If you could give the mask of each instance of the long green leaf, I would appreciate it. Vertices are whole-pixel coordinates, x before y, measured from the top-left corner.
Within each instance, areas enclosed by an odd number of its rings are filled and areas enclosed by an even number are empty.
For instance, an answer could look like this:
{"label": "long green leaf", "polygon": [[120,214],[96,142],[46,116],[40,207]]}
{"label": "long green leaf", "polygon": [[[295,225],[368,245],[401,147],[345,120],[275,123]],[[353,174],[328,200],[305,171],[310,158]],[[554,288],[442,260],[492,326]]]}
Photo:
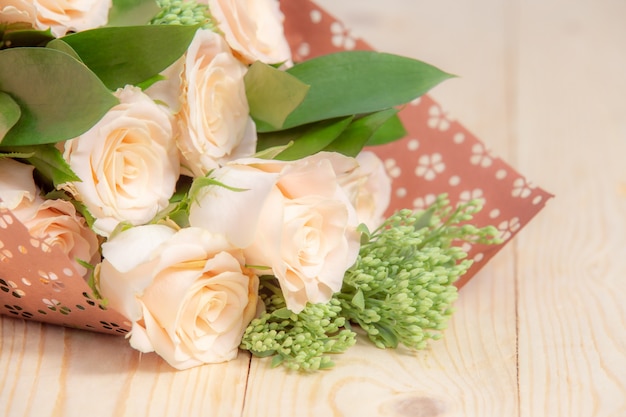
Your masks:
{"label": "long green leaf", "polygon": [[21,115],[21,111],[19,105],[12,99],[10,95],[0,92],[0,142],[7,133],[18,121]]}
{"label": "long green leaf", "polygon": [[279,154],[275,159],[284,160],[296,160],[321,151],[339,137],[348,127],[352,121],[352,117],[328,120],[316,123],[304,131],[302,135],[289,147]]}
{"label": "long green leaf", "polygon": [[[311,86],[310,90],[303,102],[287,119],[282,127],[284,129],[325,119],[374,112],[407,103],[423,94],[436,85],[452,76],[426,63],[413,59],[391,54],[369,51],[348,51],[323,56],[305,61],[290,68],[287,72]],[[258,126],[258,131],[272,131],[272,126]]]}
{"label": "long green leaf", "polygon": [[375,133],[379,129],[387,123],[392,118],[397,114],[398,109],[387,109],[382,111],[373,113],[355,120],[341,135],[323,150],[338,152],[348,156],[355,157]]}
{"label": "long green leaf", "polygon": [[149,25],[145,26],[107,27],[80,32],[60,38],[73,48],[83,61],[102,81],[109,89],[114,90],[128,84],[137,85],[155,76],[172,64],[183,55],[197,30],[197,26],[167,25]]}
{"label": "long green leaf", "polygon": [[367,143],[366,146],[373,146],[386,144],[400,139],[406,136],[407,132],[403,124],[398,115],[395,115],[390,118],[381,126],[377,129]]}
{"label": "long green leaf", "polygon": [[93,126],[110,108],[116,104],[117,100],[95,75],[85,66],[65,53],[47,48],[13,48],[0,51],[0,90],[10,95],[21,108],[21,116],[17,123],[10,129],[1,142],[2,146],[11,146],[53,143],[79,136]]}
{"label": "long green leaf", "polygon": [[13,23],[0,23],[0,49],[6,48],[23,47],[30,47],[45,46],[47,42],[55,38],[51,33],[50,29],[43,31],[33,29],[30,24],[23,22],[15,22]]}
{"label": "long green leaf", "polygon": [[246,94],[250,108],[250,114],[255,120],[267,123],[275,128],[280,128],[289,114],[302,102],[310,87],[291,75],[268,65],[257,61],[251,65],[244,78],[246,90]]}

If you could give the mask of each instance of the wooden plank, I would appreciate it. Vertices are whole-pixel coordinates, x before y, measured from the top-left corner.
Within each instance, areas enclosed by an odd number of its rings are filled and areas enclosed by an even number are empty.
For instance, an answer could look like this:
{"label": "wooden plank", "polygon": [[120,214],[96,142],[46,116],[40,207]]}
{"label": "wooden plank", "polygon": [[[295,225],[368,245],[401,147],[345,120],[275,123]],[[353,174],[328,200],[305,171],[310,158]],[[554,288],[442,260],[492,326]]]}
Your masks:
{"label": "wooden plank", "polygon": [[60,417],[105,416],[118,417],[157,416],[161,417],[220,416],[229,417],[239,415],[242,409],[249,362],[248,354],[241,354],[237,360],[224,364],[204,366],[184,371],[176,371],[154,354],[141,354],[130,347],[124,338],[2,317],[0,323],[1,346],[0,367],[0,415],[7,416]]}
{"label": "wooden plank", "polygon": [[349,352],[336,356],[336,366],[333,370],[304,375],[269,368],[269,360],[253,359],[243,415],[247,417],[302,417],[326,415],[348,417],[369,416],[439,416],[496,417],[517,415],[517,394],[515,316],[513,305],[514,281],[505,279],[510,274],[512,262],[512,251],[506,249],[479,273],[479,277],[465,287],[457,305],[457,311],[443,339],[432,344],[430,349],[416,353],[405,350],[380,350],[362,338]]}
{"label": "wooden plank", "polygon": [[[268,360],[253,359],[243,415],[247,417],[279,416],[407,416],[418,415],[441,416],[516,416],[518,411],[517,396],[514,248],[510,247],[502,252],[463,289],[450,327],[445,333],[444,340],[432,344],[429,350],[415,354],[407,351],[380,351],[364,340],[346,354],[336,356],[336,369],[306,376],[269,368]],[[484,0],[465,5],[450,0],[437,2],[394,0],[385,4],[372,0],[334,2],[330,0],[321,0],[319,4],[343,20],[351,36],[361,37],[378,49],[416,57],[463,76],[438,87],[432,94],[441,104],[486,142],[497,155],[509,156],[508,42],[511,38],[507,23],[510,11],[506,3],[498,0]]]}
{"label": "wooden plank", "polygon": [[625,104],[626,42],[626,2],[606,0],[598,1],[584,0],[573,2],[554,0],[520,2],[520,43],[518,97],[519,138],[517,152],[522,170],[558,196],[519,239],[520,396],[522,416],[626,416],[626,304],[623,300],[626,289],[626,196],[624,189],[626,178],[626,108]]}

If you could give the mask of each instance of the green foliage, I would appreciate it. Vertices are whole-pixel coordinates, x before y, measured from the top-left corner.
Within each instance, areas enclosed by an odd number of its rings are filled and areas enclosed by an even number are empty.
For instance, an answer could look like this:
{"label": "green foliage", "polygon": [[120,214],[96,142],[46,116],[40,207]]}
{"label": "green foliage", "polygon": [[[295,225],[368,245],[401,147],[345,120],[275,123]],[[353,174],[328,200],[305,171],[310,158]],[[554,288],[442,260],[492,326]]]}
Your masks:
{"label": "green foliage", "polygon": [[343,352],[356,343],[355,333],[343,327],[347,324],[345,318],[341,316],[341,308],[338,301],[333,300],[325,304],[308,304],[303,311],[298,314],[293,313],[287,309],[281,291],[276,285],[272,277],[263,277],[261,282],[260,295],[266,306],[266,312],[252,321],[246,330],[242,339],[241,348],[249,351],[255,355],[261,357],[274,356],[271,366],[277,366],[281,364],[292,370],[311,371],[330,368],[334,365],[328,354]]}
{"label": "green foliage", "polygon": [[282,131],[264,133],[258,135],[257,149],[262,150],[269,148],[291,144],[276,156],[276,159],[285,160],[295,160],[307,155],[311,155],[322,150],[329,145],[341,135],[345,131],[352,121],[353,116],[343,118],[326,120]]}
{"label": "green foliage", "polygon": [[[433,87],[451,76],[433,66],[414,59],[384,53],[369,51],[346,51],[323,56],[302,62],[286,71],[311,87],[303,103],[286,120],[281,129],[285,129],[327,119],[376,112],[407,103],[423,94]],[[276,130],[267,125],[259,125],[257,129],[261,132]]]}
{"label": "green foliage", "polygon": [[69,165],[64,159],[62,153],[52,144],[47,145],[33,146],[25,146],[10,148],[0,148],[1,151],[13,153],[17,154],[21,153],[20,157],[30,164],[34,166],[44,184],[51,188],[56,188],[56,186],[67,182],[80,181],[80,179],[71,169]]}
{"label": "green foliage", "polygon": [[426,348],[428,340],[439,338],[453,310],[452,303],[457,299],[457,290],[453,283],[467,271],[471,264],[471,260],[463,259],[468,254],[459,246],[454,244],[462,241],[476,243],[496,243],[497,230],[491,226],[479,228],[466,223],[481,208],[477,201],[460,204],[454,210],[443,194],[428,210],[420,212],[402,210],[393,215],[377,230],[364,238],[356,264],[346,273],[341,292],[335,296],[341,302],[342,314],[349,320],[361,326],[375,345],[381,348],[394,348],[401,344],[414,349]]}
{"label": "green foliage", "polygon": [[397,109],[387,109],[378,112],[372,113],[362,117],[357,118],[330,144],[323,150],[328,151],[338,152],[348,156],[356,157],[361,150],[380,128],[393,117],[397,114]]}
{"label": "green foliage", "polygon": [[65,42],[73,49],[88,68],[96,74],[109,89],[115,90],[128,84],[136,85],[150,79],[168,67],[184,54],[196,31],[198,26],[160,25],[147,25],[145,26],[107,27],[90,30],[68,35],[50,43]]}
{"label": "green foliage", "polygon": [[30,47],[45,46],[45,44],[54,38],[50,30],[41,31],[33,29],[29,24],[24,22],[4,23],[0,23],[0,49],[19,47]]}
{"label": "green foliage", "polygon": [[21,111],[19,105],[12,99],[10,95],[0,92],[0,138],[3,138],[8,132],[18,121],[21,115]]}
{"label": "green foliage", "polygon": [[250,109],[250,114],[257,122],[261,121],[277,128],[283,125],[286,118],[302,102],[306,95],[309,87],[294,77],[285,72],[263,63],[257,61],[250,66],[244,78],[247,99]]}
{"label": "green foliage", "polygon": [[78,61],[65,53],[47,48],[12,48],[0,51],[0,89],[19,105],[21,112],[20,118],[6,134],[2,140],[2,146],[34,145],[52,143],[78,136],[93,126],[110,108],[116,104],[117,100],[96,76]]}

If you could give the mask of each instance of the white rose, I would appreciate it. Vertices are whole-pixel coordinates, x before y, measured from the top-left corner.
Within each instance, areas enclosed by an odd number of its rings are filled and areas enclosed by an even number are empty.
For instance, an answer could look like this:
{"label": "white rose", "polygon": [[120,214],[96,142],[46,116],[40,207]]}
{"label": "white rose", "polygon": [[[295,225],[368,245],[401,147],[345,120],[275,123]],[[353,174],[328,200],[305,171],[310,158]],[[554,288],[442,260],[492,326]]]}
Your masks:
{"label": "white rose", "polygon": [[298,161],[286,162],[249,159],[238,161],[215,171],[214,176],[218,181],[230,187],[240,188],[245,191],[234,191],[218,186],[209,186],[204,188],[190,209],[190,224],[223,233],[236,245],[243,247],[247,263],[251,265],[270,267],[280,284],[288,308],[296,313],[302,310],[307,302],[316,303],[327,302],[335,292],[340,290],[345,272],[355,262],[360,246],[360,235],[356,230],[358,222],[355,212],[338,181],[330,159],[308,157]]}
{"label": "white rose", "polygon": [[33,179],[33,167],[7,158],[0,158],[0,207],[10,209],[12,213],[27,229],[31,236],[42,240],[46,246],[50,248],[55,247],[68,257],[76,270],[81,276],[86,277],[91,271],[84,267],[79,261],[95,264],[99,261],[99,242],[97,236],[87,225],[84,218],[78,214],[72,203],[62,200],[45,200],[41,197]]}
{"label": "white rose", "polygon": [[32,1],[22,0],[3,0],[0,6],[0,22],[7,23],[11,23],[22,22],[27,23],[34,27],[36,25],[37,11]]}
{"label": "white rose", "polygon": [[115,93],[121,101],[87,132],[79,137],[66,142],[64,156],[72,169],[82,181],[64,184],[63,188],[74,194],[76,198],[84,203],[96,220],[93,227],[101,235],[108,236],[120,222],[125,221],[133,225],[145,224],[169,204],[169,199],[174,192],[180,169],[180,165],[172,129],[172,117],[168,112],[135,87],[129,86]]}
{"label": "white rose", "polygon": [[229,45],[241,58],[245,63],[250,64],[257,60],[269,64],[276,64],[291,61],[291,55],[290,48],[283,31],[283,23],[284,17],[281,11],[277,0],[208,0],[210,12],[217,22],[219,30],[223,33]]}
{"label": "white rose", "polygon": [[99,269],[100,291],[109,302],[110,307],[124,315],[132,322],[130,345],[143,352],[155,351],[176,369],[184,369],[205,363],[217,363],[235,358],[245,329],[256,313],[258,294],[258,277],[245,268],[241,251],[232,247],[224,237],[193,227],[176,231],[164,225],[147,225],[128,229],[102,245],[104,259]]}
{"label": "white rose", "polygon": [[233,57],[225,42],[219,35],[207,30],[198,30],[186,54],[182,85],[181,108],[178,116],[180,135],[177,144],[188,164],[188,168],[197,176],[201,176],[229,160],[252,155],[256,149],[256,127],[249,115],[249,108],[245,91],[244,78],[247,68]]}

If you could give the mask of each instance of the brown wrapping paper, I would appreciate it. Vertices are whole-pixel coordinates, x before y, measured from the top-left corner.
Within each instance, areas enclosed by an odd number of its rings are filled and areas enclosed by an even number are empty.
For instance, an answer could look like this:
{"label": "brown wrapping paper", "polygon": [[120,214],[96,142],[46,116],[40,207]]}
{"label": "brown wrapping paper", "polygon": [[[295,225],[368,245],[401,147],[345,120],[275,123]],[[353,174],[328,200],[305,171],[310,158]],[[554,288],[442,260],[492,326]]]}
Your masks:
{"label": "brown wrapping paper", "polygon": [[[484,199],[484,209],[473,221],[479,226],[491,224],[499,229],[504,243],[492,246],[475,245],[469,249],[469,257],[475,261],[471,269],[457,284],[462,286],[536,215],[552,196],[545,191],[533,185],[501,159],[496,157],[473,135],[458,122],[449,120],[440,106],[427,95],[405,106],[400,115],[408,132],[406,139],[372,149],[382,158],[393,181],[393,192],[390,210],[401,208],[422,208],[431,203],[437,194],[448,193],[452,203],[477,198]],[[0,210],[0,313],[20,318],[114,334],[127,334],[130,324],[119,313],[107,308],[93,296],[89,287],[72,267],[66,256],[31,237],[25,227],[7,210]],[[286,17],[285,30],[296,61],[348,49],[373,49],[362,40],[352,38],[344,25],[309,0],[288,0],[280,3]]]}

